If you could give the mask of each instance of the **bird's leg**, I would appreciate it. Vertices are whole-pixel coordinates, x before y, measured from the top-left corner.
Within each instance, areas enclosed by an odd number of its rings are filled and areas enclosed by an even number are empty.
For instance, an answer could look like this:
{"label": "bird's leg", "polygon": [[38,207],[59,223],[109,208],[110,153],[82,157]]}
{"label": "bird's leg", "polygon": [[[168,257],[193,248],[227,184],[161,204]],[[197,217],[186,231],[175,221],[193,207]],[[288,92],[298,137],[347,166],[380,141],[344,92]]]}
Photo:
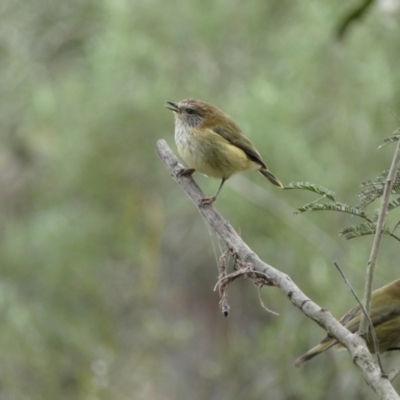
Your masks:
{"label": "bird's leg", "polygon": [[216,194],[211,197],[207,197],[200,200],[199,205],[201,207],[208,206],[206,205],[211,205],[216,199],[223,185],[226,180],[227,179],[223,178],[219,187],[216,193]]}
{"label": "bird's leg", "polygon": [[177,176],[178,177],[185,175],[192,175],[195,171],[195,169],[191,168],[183,168],[178,171]]}

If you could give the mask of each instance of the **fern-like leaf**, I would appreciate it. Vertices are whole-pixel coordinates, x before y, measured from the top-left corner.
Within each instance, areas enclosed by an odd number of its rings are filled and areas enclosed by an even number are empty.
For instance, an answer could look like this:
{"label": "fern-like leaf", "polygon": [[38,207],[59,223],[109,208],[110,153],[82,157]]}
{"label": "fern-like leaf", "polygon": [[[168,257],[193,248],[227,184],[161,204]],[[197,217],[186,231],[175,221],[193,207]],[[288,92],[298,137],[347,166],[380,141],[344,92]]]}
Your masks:
{"label": "fern-like leaf", "polygon": [[337,211],[346,213],[363,218],[367,218],[367,214],[363,211],[353,206],[343,203],[339,202],[317,203],[313,202],[307,204],[304,206],[297,209],[298,211],[294,214],[298,214],[306,212],[317,211]]}
{"label": "fern-like leaf", "polygon": [[394,200],[389,203],[388,206],[387,210],[390,211],[398,207],[400,207],[400,198],[398,198]]}
{"label": "fern-like leaf", "polygon": [[376,181],[368,180],[363,182],[362,182],[360,186],[363,187],[373,186],[376,185]]}
{"label": "fern-like leaf", "polygon": [[335,202],[336,200],[336,193],[322,186],[319,186],[315,184],[313,184],[309,182],[292,182],[285,186],[285,189],[301,189],[313,192],[325,197]]}
{"label": "fern-like leaf", "polygon": [[376,223],[378,221],[379,217],[380,209],[378,209],[380,208],[376,209],[373,216],[372,221]]}
{"label": "fern-like leaf", "polygon": [[377,148],[380,149],[388,144],[399,140],[400,138],[400,129],[397,129],[394,133],[396,134],[392,136],[384,139],[382,144]]}
{"label": "fern-like leaf", "polygon": [[[361,183],[361,187],[365,187],[366,189],[360,192],[357,196],[360,203],[356,208],[363,209],[377,199],[382,196],[388,173],[388,171],[384,171],[383,173],[378,176],[375,180],[371,180],[365,181]],[[394,180],[392,189],[391,194],[400,194],[400,175],[399,171],[397,171],[395,180]]]}
{"label": "fern-like leaf", "polygon": [[362,187],[380,185],[384,185],[389,171],[388,170],[384,170],[375,180],[369,180],[362,182],[360,186]]}
{"label": "fern-like leaf", "polygon": [[[374,235],[376,231],[376,224],[374,223],[368,222],[366,223],[362,223],[358,225],[352,225],[344,228],[339,231],[339,235],[343,236],[348,240],[359,237],[369,235]],[[383,233],[386,234],[391,234],[391,233],[388,228],[384,228]]]}
{"label": "fern-like leaf", "polygon": [[357,196],[360,202],[360,204],[356,208],[363,209],[366,207],[378,198],[382,196],[383,192],[383,186],[380,187],[372,186],[367,189],[359,193]]}
{"label": "fern-like leaf", "polygon": [[[369,235],[374,235],[376,230],[376,225],[377,224],[368,222],[369,223],[362,223],[358,225],[352,225],[344,228],[339,231],[339,235],[340,235],[344,236],[347,240],[352,239],[358,237]],[[385,228],[383,233],[389,233],[389,229]]]}
{"label": "fern-like leaf", "polygon": [[369,223],[364,223],[351,225],[343,228],[339,230],[339,235],[344,235],[357,231],[362,230],[366,232],[371,232],[375,233],[376,228],[376,224],[368,222]]}

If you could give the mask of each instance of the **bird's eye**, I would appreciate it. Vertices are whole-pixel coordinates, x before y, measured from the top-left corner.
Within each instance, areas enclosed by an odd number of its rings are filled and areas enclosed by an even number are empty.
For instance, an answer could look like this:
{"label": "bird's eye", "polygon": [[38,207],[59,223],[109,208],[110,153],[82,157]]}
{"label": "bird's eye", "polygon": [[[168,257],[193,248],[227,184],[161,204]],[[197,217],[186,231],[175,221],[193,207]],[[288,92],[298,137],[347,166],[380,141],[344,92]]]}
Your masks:
{"label": "bird's eye", "polygon": [[191,108],[187,108],[186,111],[188,114],[194,114],[194,110]]}

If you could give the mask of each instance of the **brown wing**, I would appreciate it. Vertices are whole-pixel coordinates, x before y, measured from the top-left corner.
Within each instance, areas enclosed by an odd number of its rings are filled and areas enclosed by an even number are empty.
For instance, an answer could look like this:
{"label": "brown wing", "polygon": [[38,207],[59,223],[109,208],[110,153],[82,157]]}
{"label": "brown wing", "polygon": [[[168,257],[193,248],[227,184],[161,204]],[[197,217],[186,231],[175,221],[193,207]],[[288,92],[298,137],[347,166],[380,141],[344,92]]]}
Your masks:
{"label": "brown wing", "polygon": [[[382,298],[378,295],[372,297],[370,317],[372,322],[373,326],[376,327],[385,322],[395,317],[400,315],[400,309],[398,305],[398,301],[394,301],[394,299],[388,297],[388,301],[382,301]],[[361,309],[359,305],[357,305],[344,316],[340,321],[348,329],[353,333],[358,330],[361,317]]]}
{"label": "brown wing", "polygon": [[[249,158],[251,160],[261,165],[264,169],[268,169],[267,168],[260,155],[246,136],[242,134],[239,127],[232,122],[225,125],[226,126],[219,125],[211,128],[213,131],[221,136],[230,143],[244,151]],[[241,132],[234,135],[230,134],[233,132]]]}
{"label": "brown wing", "polygon": [[359,305],[358,305],[354,307],[343,316],[339,321],[341,324],[345,326],[353,333],[357,331],[360,320],[361,313],[361,309]]}

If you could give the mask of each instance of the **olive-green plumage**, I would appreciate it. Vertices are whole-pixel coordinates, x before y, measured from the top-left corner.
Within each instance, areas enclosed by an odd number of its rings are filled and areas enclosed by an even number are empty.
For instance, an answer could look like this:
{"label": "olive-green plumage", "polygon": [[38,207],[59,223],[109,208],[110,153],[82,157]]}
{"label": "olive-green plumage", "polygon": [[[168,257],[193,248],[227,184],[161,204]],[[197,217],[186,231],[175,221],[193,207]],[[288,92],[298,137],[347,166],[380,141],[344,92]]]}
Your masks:
{"label": "olive-green plumage", "polygon": [[[395,281],[372,292],[371,296],[370,311],[370,317],[374,327],[379,344],[379,352],[382,353],[393,350],[399,350],[400,342],[400,279]],[[336,339],[328,334],[319,344],[297,359],[294,363],[295,367],[299,367],[307,361],[335,345],[341,346]],[[340,323],[346,327],[350,332],[355,333],[359,327],[362,311],[358,304],[348,312],[340,319]],[[375,352],[373,341],[370,332],[367,341],[367,346],[371,353]]]}
{"label": "olive-green plumage", "polygon": [[188,173],[192,173],[196,170],[208,176],[223,179],[216,194],[212,197],[203,199],[203,204],[211,204],[216,198],[224,182],[236,173],[248,170],[257,170],[267,178],[270,182],[279,187],[283,187],[282,183],[268,170],[258,151],[237,125],[231,117],[216,107],[200,100],[192,99],[186,99],[177,103],[167,102],[166,107],[173,111],[175,116],[175,139],[179,154],[191,169]]}

